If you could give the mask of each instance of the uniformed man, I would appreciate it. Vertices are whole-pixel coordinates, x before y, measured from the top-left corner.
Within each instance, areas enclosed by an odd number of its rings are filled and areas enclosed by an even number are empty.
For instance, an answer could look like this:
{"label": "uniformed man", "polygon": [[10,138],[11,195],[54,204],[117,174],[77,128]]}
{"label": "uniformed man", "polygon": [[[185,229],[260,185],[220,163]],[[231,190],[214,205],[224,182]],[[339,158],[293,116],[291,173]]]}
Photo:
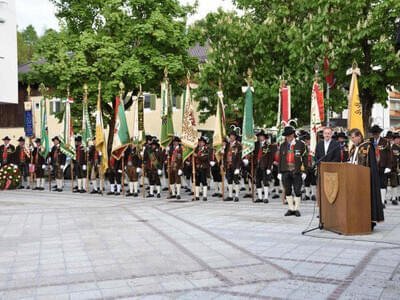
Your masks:
{"label": "uniformed man", "polygon": [[92,141],[93,143],[89,148],[89,152],[88,156],[89,160],[89,169],[90,179],[92,184],[93,190],[89,193],[94,194],[100,193],[103,189],[102,182],[100,182],[100,188],[98,188],[97,181],[99,177],[100,173],[100,169],[101,165],[102,155],[101,151],[97,151],[96,148],[96,139],[94,136]]}
{"label": "uniformed man", "polygon": [[23,181],[20,186],[19,189],[24,189],[24,181],[26,185],[27,190],[28,189],[30,188],[29,166],[30,160],[30,153],[28,149],[25,145],[25,138],[21,136],[18,140],[19,145],[16,147],[15,156],[15,162],[18,166],[19,170],[20,169]]}
{"label": "uniformed man", "polygon": [[391,143],[391,163],[392,161],[391,173],[389,174],[387,190],[388,192],[389,198],[393,205],[398,205],[398,198],[400,195],[400,184],[399,180],[400,164],[400,133],[392,133],[392,139],[393,143]]}
{"label": "uniformed man", "polygon": [[74,173],[77,178],[78,185],[76,190],[73,191],[75,192],[84,193],[86,192],[85,187],[86,189],[86,173],[87,169],[86,152],[85,148],[82,144],[82,137],[80,136],[76,136],[75,139],[76,160],[74,160]]}
{"label": "uniformed man", "polygon": [[379,175],[380,183],[380,190],[382,203],[385,205],[386,203],[386,192],[388,175],[391,173],[390,150],[390,144],[388,140],[380,136],[383,129],[378,126],[379,125],[375,125],[370,128],[370,132],[372,133],[372,137],[370,139],[374,146],[376,159],[378,166]]}
{"label": "uniformed man", "polygon": [[347,162],[349,158],[349,154],[348,141],[346,134],[343,132],[339,132],[338,135],[338,141],[340,145],[340,156],[341,162]]}
{"label": "uniformed man", "polygon": [[196,200],[200,200],[200,184],[203,188],[203,201],[207,201],[207,174],[209,171],[209,149],[206,144],[207,144],[207,138],[203,136],[198,139],[198,145],[195,149],[193,154],[195,159],[196,171]]}
{"label": "uniformed man", "polygon": [[183,174],[183,151],[181,145],[181,141],[179,137],[174,137],[172,141],[172,146],[166,149],[169,153],[168,157],[169,161],[170,169],[170,180],[171,198],[181,199],[181,177]]}
{"label": "uniformed man", "polygon": [[[229,142],[226,147],[226,148],[222,150],[224,155],[224,168],[226,173],[226,177],[228,182],[228,197],[223,200],[226,201],[230,201],[234,200],[235,202],[239,202],[239,193],[240,171],[242,161],[241,157],[242,153],[242,148],[241,144],[237,140],[237,136],[236,132],[232,131],[229,135]],[[235,197],[233,200],[233,183],[235,190]]]}
{"label": "uniformed man", "polygon": [[9,164],[14,163],[14,159],[15,147],[11,144],[10,143],[11,139],[7,136],[6,136],[2,139],[4,143],[4,144],[0,146],[0,167]]}
{"label": "uniformed man", "polygon": [[191,195],[193,195],[192,188],[193,175],[192,162],[192,157],[191,155],[185,160],[183,168],[183,178],[184,178],[186,183],[185,187],[185,191],[189,193]]}
{"label": "uniformed man", "polygon": [[[301,141],[295,139],[295,131],[292,126],[285,127],[282,135],[285,137],[285,141],[281,144],[280,149],[278,171],[279,169],[279,176],[282,180],[283,185],[285,189],[286,198],[289,208],[285,215],[286,216],[294,215],[297,217],[301,216],[299,209],[300,207],[302,182],[306,177],[305,171],[307,170],[308,164],[308,155],[306,145]],[[294,196],[293,198],[292,192],[294,192]]]}
{"label": "uniformed man", "polygon": [[221,165],[221,155],[220,153],[216,154],[216,149],[214,148],[210,150],[210,161],[211,173],[212,177],[215,187],[215,191],[212,195],[212,197],[222,197],[222,186]]}
{"label": "uniformed man", "polygon": [[[276,149],[274,145],[268,143],[267,136],[263,130],[262,130],[257,134],[258,140],[255,147],[254,156],[255,171],[257,194],[257,198],[256,202],[260,202],[269,203],[269,182],[271,179],[272,170],[272,166]],[[263,190],[264,192],[264,199],[263,196]]]}
{"label": "uniformed man", "polygon": [[316,181],[317,177],[315,173],[314,162],[315,164],[315,159],[313,153],[314,152],[311,148],[310,142],[310,138],[311,138],[309,133],[305,132],[303,136],[302,137],[302,141],[306,144],[307,148],[307,156],[308,166],[306,172],[306,178],[304,181],[305,191],[305,195],[304,200],[311,200],[316,201]]}
{"label": "uniformed man", "polygon": [[144,155],[144,159],[146,168],[146,172],[150,185],[150,189],[149,193],[146,197],[154,197],[154,188],[156,187],[157,194],[157,198],[161,198],[161,187],[160,176],[162,176],[163,162],[163,155],[159,144],[157,139],[154,137],[150,147],[147,147]]}
{"label": "uniformed man", "polygon": [[[349,153],[349,162],[353,164],[361,165],[370,168],[370,172],[371,182],[370,186],[371,190],[371,217],[372,225],[371,223],[372,230],[376,224],[376,223],[384,221],[384,216],[383,209],[384,205],[381,199],[380,187],[381,185],[379,174],[378,166],[375,155],[376,155],[376,150],[374,146],[375,141],[364,141],[362,133],[359,129],[355,128],[350,130],[349,136],[353,145]],[[379,145],[379,140],[376,144]]]}
{"label": "uniformed man", "polygon": [[36,144],[32,152],[34,169],[34,173],[36,180],[36,184],[35,188],[32,189],[34,190],[44,190],[45,180],[45,170],[47,169],[45,157],[42,156],[41,151],[41,141],[40,137],[35,139],[35,144]]}
{"label": "uniformed man", "polygon": [[131,144],[130,144],[128,148],[126,149],[124,157],[125,161],[126,171],[128,176],[129,182],[129,191],[126,196],[132,196],[137,197],[138,195],[138,191],[139,181],[138,183],[139,176],[142,171],[141,167],[142,163],[141,157],[140,156],[140,152],[135,145]]}
{"label": "uniformed man", "polygon": [[61,192],[63,191],[63,182],[64,174],[63,174],[66,161],[66,155],[61,152],[60,145],[60,141],[58,137],[59,136],[56,136],[52,138],[52,140],[54,145],[53,146],[50,153],[49,152],[50,162],[51,166],[53,167],[54,173],[56,180],[56,191]]}
{"label": "uniformed man", "polygon": [[111,155],[110,156],[109,163],[109,167],[107,172],[109,181],[110,183],[110,191],[106,194],[108,195],[112,195],[119,196],[121,193],[121,188],[122,168],[122,157],[121,159],[117,159]]}

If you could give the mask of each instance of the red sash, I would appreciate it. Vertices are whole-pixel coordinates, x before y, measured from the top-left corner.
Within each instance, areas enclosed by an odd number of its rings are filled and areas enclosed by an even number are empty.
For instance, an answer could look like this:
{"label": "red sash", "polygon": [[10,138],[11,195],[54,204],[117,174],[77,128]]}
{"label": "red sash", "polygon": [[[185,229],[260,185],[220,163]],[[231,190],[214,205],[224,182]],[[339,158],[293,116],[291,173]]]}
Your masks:
{"label": "red sash", "polygon": [[8,146],[5,146],[4,149],[3,155],[3,159],[4,161],[7,160],[8,155],[7,150],[8,152]]}
{"label": "red sash", "polygon": [[295,161],[294,156],[294,144],[293,144],[288,147],[288,151],[286,157],[287,162],[288,166],[290,164],[294,164]]}

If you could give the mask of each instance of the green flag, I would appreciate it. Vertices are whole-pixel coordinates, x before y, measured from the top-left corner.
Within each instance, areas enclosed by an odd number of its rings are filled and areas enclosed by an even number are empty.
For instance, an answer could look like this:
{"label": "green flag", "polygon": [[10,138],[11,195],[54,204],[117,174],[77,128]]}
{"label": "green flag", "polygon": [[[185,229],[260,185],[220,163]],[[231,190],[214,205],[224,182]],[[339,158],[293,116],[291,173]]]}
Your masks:
{"label": "green flag", "polygon": [[74,102],[72,98],[68,99],[64,98],[66,99],[62,99],[62,103],[63,102],[65,106],[63,118],[64,128],[64,132],[60,145],[60,149],[62,153],[69,157],[73,159],[76,159],[76,153],[74,140],[74,136],[72,120],[70,110],[70,104]]}
{"label": "green flag", "polygon": [[84,99],[83,104],[83,109],[82,128],[82,141],[84,146],[87,147],[90,140],[91,141],[93,138],[92,128],[91,126],[88,111],[88,106],[87,99]]}
{"label": "green flag", "polygon": [[173,121],[172,117],[173,111],[172,97],[171,88],[168,82],[167,77],[161,85],[162,108],[161,136],[160,144],[163,148],[167,147],[170,143],[174,135]]}
{"label": "green flag", "polygon": [[218,99],[216,115],[216,121],[215,128],[213,136],[213,146],[215,149],[215,155],[218,156],[218,155],[222,149],[223,142],[226,137],[225,122],[224,104],[223,101],[223,93],[222,91],[218,91],[217,96],[218,94]]}
{"label": "green flag", "polygon": [[187,84],[184,101],[184,116],[182,124],[181,138],[183,147],[183,162],[192,154],[194,150],[197,145],[197,138],[198,134],[197,133],[195,117],[190,90],[190,81]]}
{"label": "green flag", "polygon": [[41,155],[46,158],[48,154],[50,149],[48,131],[47,121],[46,102],[45,98],[42,98],[40,102],[41,104],[41,137],[42,143],[41,150]]}
{"label": "green flag", "polygon": [[123,100],[121,102],[119,97],[116,98],[115,116],[115,120],[114,133],[112,149],[112,155],[115,159],[119,160],[124,152],[128,146],[130,142],[130,140],[128,128],[125,113]]}
{"label": "green flag", "polygon": [[244,114],[242,130],[242,158],[250,154],[254,151],[256,138],[254,132],[253,106],[252,88],[248,85],[246,92],[245,101]]}

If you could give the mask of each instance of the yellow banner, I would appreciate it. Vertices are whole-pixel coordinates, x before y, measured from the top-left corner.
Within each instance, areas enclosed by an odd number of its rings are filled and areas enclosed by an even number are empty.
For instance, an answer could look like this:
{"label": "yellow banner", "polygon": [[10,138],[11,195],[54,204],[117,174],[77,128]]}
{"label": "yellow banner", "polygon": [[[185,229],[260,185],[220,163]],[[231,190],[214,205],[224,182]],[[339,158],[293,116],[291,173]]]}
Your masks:
{"label": "yellow banner", "polygon": [[348,129],[350,130],[354,128],[358,128],[364,136],[364,131],[362,115],[362,106],[360,101],[358,85],[358,81],[356,72],[353,72],[352,77],[350,88],[349,99],[349,104],[348,109],[349,107],[348,118]]}

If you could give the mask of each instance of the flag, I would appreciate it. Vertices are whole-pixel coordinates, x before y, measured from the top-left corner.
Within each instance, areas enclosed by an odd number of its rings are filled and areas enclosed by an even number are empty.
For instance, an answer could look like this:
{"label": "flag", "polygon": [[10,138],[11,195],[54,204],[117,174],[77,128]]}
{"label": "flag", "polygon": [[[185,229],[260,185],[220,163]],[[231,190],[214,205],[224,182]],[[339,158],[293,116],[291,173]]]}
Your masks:
{"label": "flag", "polygon": [[349,75],[353,75],[351,81],[348,102],[349,100],[348,109],[348,129],[350,130],[353,128],[358,128],[364,136],[364,131],[362,115],[362,106],[360,101],[357,75],[360,75],[360,69],[354,67],[346,73]]}
{"label": "flag", "polygon": [[183,153],[183,161],[185,161],[193,152],[197,144],[197,138],[198,134],[197,134],[195,118],[194,111],[192,104],[190,89],[190,81],[187,84],[184,101],[183,112],[183,118],[181,136],[182,145],[184,146]]}
{"label": "flag", "polygon": [[285,122],[286,123],[288,123],[291,118],[291,97],[290,86],[283,85],[282,84],[280,94],[281,92],[281,120]]}
{"label": "flag", "polygon": [[161,136],[160,143],[161,147],[165,148],[169,145],[174,135],[173,121],[172,116],[173,112],[172,95],[170,86],[168,83],[168,79],[165,79],[161,86],[162,107],[161,116]]}
{"label": "flag", "polygon": [[330,89],[334,89],[336,81],[334,77],[334,71],[330,69],[329,64],[329,60],[325,55],[324,58],[324,72],[326,81],[329,86]]}
{"label": "flag", "polygon": [[256,139],[254,131],[253,106],[252,87],[248,86],[246,91],[244,113],[242,131],[242,158],[250,154],[254,151],[255,145],[255,141]]}
{"label": "flag", "polygon": [[88,110],[88,106],[87,97],[86,95],[85,98],[83,101],[83,107],[82,112],[83,110],[82,123],[82,141],[84,146],[88,148],[89,140],[90,142],[93,138],[92,129],[90,122]]}
{"label": "flag", "polygon": [[74,102],[72,98],[66,99],[68,98],[63,98],[62,102],[65,106],[63,118],[64,130],[63,135],[61,138],[60,149],[62,153],[71,158],[74,159],[76,158],[76,153],[74,139],[73,125],[71,115],[70,108],[70,104]]}
{"label": "flag", "polygon": [[40,102],[41,104],[41,138],[42,142],[41,151],[41,155],[46,158],[48,154],[50,149],[48,131],[47,121],[46,102],[45,98],[42,98]]}
{"label": "flag", "polygon": [[311,100],[311,114],[310,121],[311,119],[310,126],[310,153],[311,155],[315,155],[315,151],[317,140],[317,134],[319,130],[320,130],[322,126],[321,121],[321,117],[318,102],[318,95],[321,94],[323,95],[323,91],[321,87],[317,81],[315,81],[313,85]]}
{"label": "flag", "polygon": [[222,91],[218,91],[217,96],[218,94],[218,99],[216,115],[216,121],[215,128],[213,136],[213,146],[215,149],[215,156],[221,152],[222,148],[223,142],[226,136],[225,121],[224,105],[223,100],[223,93]]}
{"label": "flag", "polygon": [[100,170],[101,174],[104,174],[108,168],[108,157],[106,141],[105,136],[103,123],[103,119],[101,105],[101,99],[100,92],[99,90],[98,97],[96,113],[96,151],[97,151],[101,152],[102,156],[101,163],[101,168]]}
{"label": "flag", "polygon": [[128,146],[130,142],[130,140],[128,128],[125,113],[123,100],[121,102],[119,97],[116,98],[115,115],[115,121],[113,141],[112,150],[112,155],[115,159],[119,160]]}
{"label": "flag", "polygon": [[133,110],[133,122],[132,141],[135,146],[139,147],[143,145],[145,141],[144,119],[144,97],[141,91],[138,95],[137,97],[133,97],[133,104],[132,102]]}

